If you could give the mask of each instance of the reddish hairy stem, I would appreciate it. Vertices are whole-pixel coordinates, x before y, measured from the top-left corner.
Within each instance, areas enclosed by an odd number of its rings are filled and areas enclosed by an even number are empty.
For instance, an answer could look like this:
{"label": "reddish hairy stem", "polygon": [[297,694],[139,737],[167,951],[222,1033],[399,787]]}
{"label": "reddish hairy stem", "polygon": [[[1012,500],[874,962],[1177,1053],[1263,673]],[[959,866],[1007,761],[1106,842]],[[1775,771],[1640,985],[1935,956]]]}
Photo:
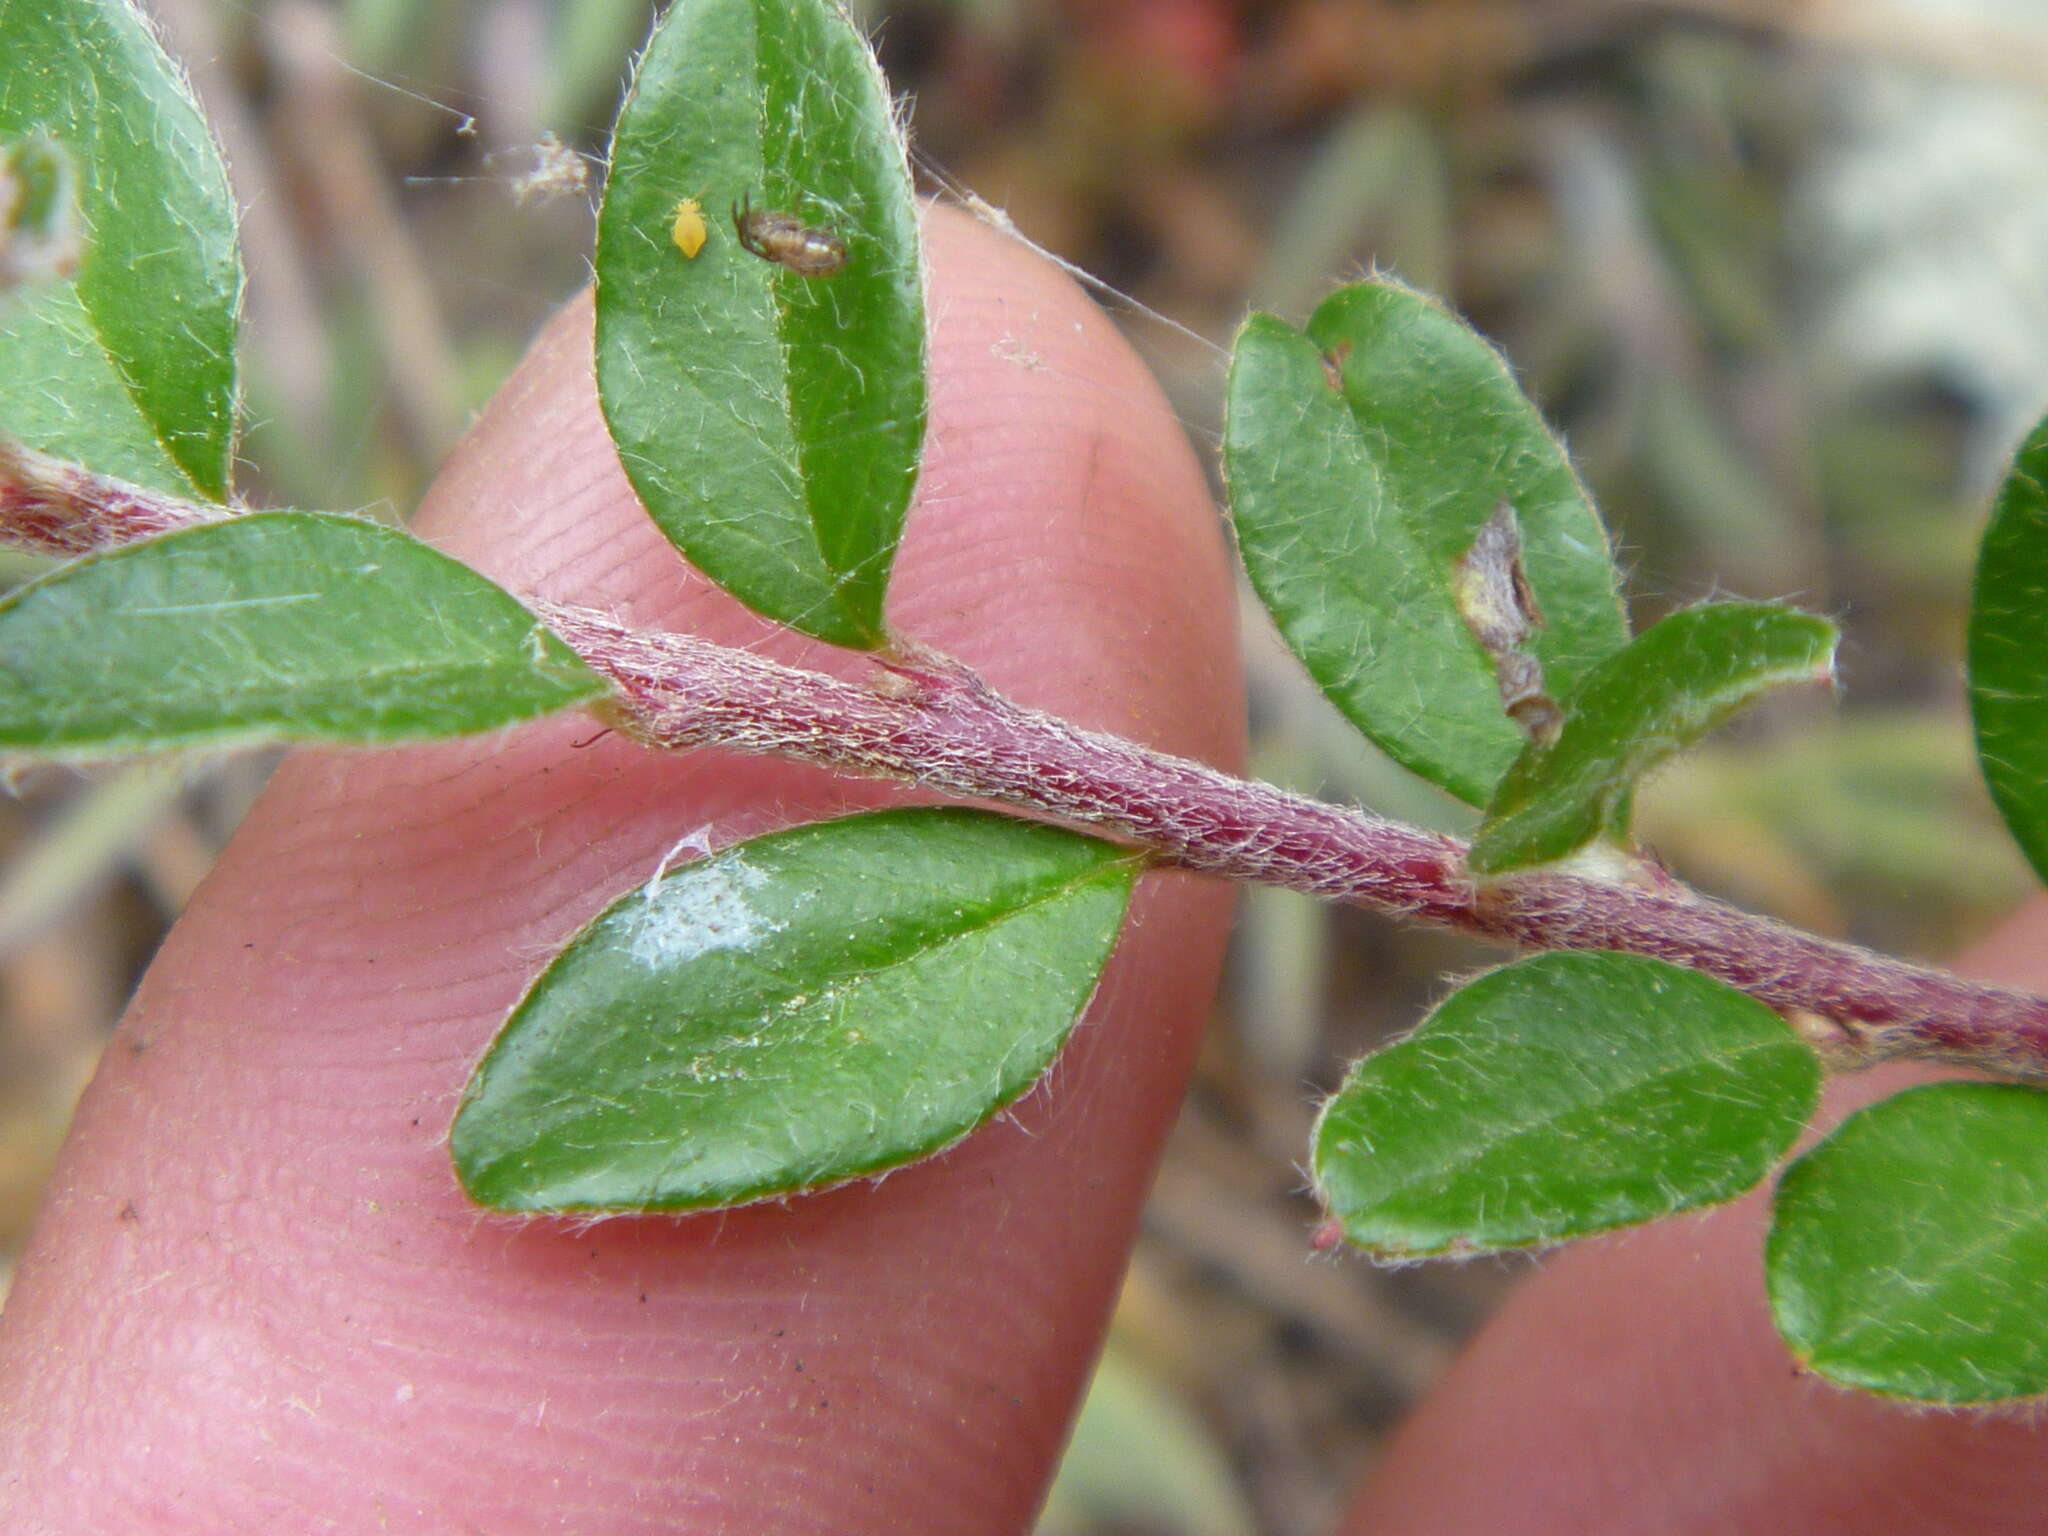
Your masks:
{"label": "reddish hairy stem", "polygon": [[0,533],[8,543],[47,555],[70,556],[233,515],[230,509],[195,504],[86,470],[82,467],[27,448],[0,435]]}
{"label": "reddish hairy stem", "polygon": [[[711,746],[807,761],[839,772],[891,778],[959,797],[999,802],[1127,838],[1168,864],[1358,904],[1527,949],[1612,949],[1661,958],[1711,974],[1787,1013],[1839,1069],[1906,1057],[1954,1061],[2006,1075],[2048,1079],[2048,999],[1962,979],[1815,937],[1703,898],[1645,866],[1639,884],[1558,872],[1525,873],[1478,886],[1467,875],[1459,841],[1250,782],[1009,703],[958,663],[913,649],[882,659],[873,686],[852,684],[684,635],[634,632],[589,609],[534,601],[534,611],[618,689],[610,711],[621,730],[661,748]],[[0,439],[0,531],[9,541],[57,554],[76,553],[227,515],[104,478]]]}
{"label": "reddish hairy stem", "polygon": [[623,730],[662,748],[710,746],[804,760],[836,771],[897,779],[956,796],[996,801],[1126,837],[1171,864],[1367,906],[1527,949],[1615,949],[1661,958],[1709,973],[1802,1020],[1807,1035],[1840,1068],[1900,1057],[1953,1060],[2010,1075],[2048,1078],[2048,998],[1983,985],[1826,940],[1703,898],[1665,877],[1627,884],[1559,872],[1526,873],[1478,887],[1465,875],[1463,843],[1249,781],[1011,704],[957,664],[920,652],[883,659],[874,686],[853,684],[683,635],[636,633],[591,610],[537,603],[541,618],[620,690],[614,707]]}

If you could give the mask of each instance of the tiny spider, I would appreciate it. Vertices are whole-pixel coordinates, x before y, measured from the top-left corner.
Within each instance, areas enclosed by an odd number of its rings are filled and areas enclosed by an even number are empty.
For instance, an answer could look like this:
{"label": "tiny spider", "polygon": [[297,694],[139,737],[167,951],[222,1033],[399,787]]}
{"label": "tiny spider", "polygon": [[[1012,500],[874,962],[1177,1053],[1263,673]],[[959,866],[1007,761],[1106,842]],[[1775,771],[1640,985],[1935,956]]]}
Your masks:
{"label": "tiny spider", "polygon": [[807,278],[827,277],[839,271],[847,261],[845,242],[831,232],[805,226],[795,215],[786,212],[752,209],[750,199],[732,206],[733,221],[742,247],[754,255]]}

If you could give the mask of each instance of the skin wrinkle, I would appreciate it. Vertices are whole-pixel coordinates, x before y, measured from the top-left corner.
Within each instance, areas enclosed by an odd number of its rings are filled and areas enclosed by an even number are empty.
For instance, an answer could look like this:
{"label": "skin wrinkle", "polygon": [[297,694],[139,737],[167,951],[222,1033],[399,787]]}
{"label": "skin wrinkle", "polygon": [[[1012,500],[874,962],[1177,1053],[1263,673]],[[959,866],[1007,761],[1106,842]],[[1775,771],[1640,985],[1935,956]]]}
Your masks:
{"label": "skin wrinkle", "polygon": [[[606,900],[640,881],[681,830],[711,824],[717,840],[884,799],[879,787],[712,753],[659,762],[579,720],[550,721],[488,743],[290,760],[152,970],[130,1020],[90,1094],[0,1335],[0,1499],[30,1536],[294,1530],[673,1532],[846,1532],[851,1509],[885,1529],[1010,1533],[1026,1524],[1113,1295],[1149,1166],[1191,1060],[1230,896],[1213,882],[1149,879],[1139,898],[1158,919],[1127,945],[1051,1087],[938,1161],[830,1194],[708,1218],[520,1223],[478,1215],[456,1191],[442,1142],[463,1072],[548,949]],[[1042,706],[1141,716],[1173,750],[1231,760],[1241,744],[1229,654],[1227,569],[1198,472],[1158,403],[1133,477],[1162,507],[1130,522],[1128,596],[1167,595],[1182,654],[1160,656],[1161,691],[1014,654],[1018,591],[1056,585],[1101,645],[1138,645],[1151,622],[1097,626],[1102,576],[1059,555],[1089,516],[1056,480],[1038,501],[938,464],[959,495],[923,534],[914,515],[890,613],[901,629],[962,655]],[[587,392],[588,309],[565,315],[449,466],[421,526],[503,581],[865,677],[872,664],[784,636],[711,593],[626,502]],[[989,292],[1022,289],[1049,313],[1093,313],[1033,260],[987,234],[941,219],[931,231],[955,350],[988,346]],[[1017,545],[1008,589],[964,605],[945,582],[972,566],[944,546],[1021,524],[1052,550]],[[1015,370],[1000,385],[1045,401],[1017,413],[1084,425],[1092,409],[1068,383]],[[960,405],[1005,417],[939,368],[940,453],[976,454]],[[1120,347],[1089,359],[1123,390],[1145,378]],[[176,1365],[194,1347],[234,1369],[191,1386]],[[361,1060],[318,1065],[353,1033]],[[146,1302],[123,1312],[100,1299],[147,1288]],[[476,881],[474,906],[460,904],[459,861]]]}
{"label": "skin wrinkle", "polygon": [[[576,810],[605,796],[611,786],[595,781],[581,795],[552,802],[535,827],[494,828],[479,841],[465,823],[450,827],[434,812],[404,818],[392,831],[404,862],[390,866],[409,875],[402,885],[409,895],[421,894],[423,881],[438,895],[359,919],[359,926],[338,941],[345,955],[361,947],[361,938],[395,932],[401,942],[379,954],[417,952],[409,938],[419,918],[452,911],[474,914],[473,885],[511,879],[560,894],[546,909],[497,925],[468,921],[461,942],[491,963],[502,950],[542,958],[558,950],[566,937],[633,882],[621,882],[621,850],[643,846],[644,837],[665,836],[674,825],[673,790],[635,792],[641,804],[607,809],[622,828],[595,841],[574,831]],[[324,867],[333,866],[329,880],[347,880],[349,849],[330,832],[302,838],[309,887]],[[807,785],[837,784],[815,770],[769,765],[750,788],[753,793],[785,785],[800,793]],[[447,856],[464,849],[503,852],[486,870],[444,874]],[[552,831],[571,845],[566,857],[552,861],[533,857],[535,843]],[[881,803],[884,795],[872,786],[853,786],[846,807]],[[421,788],[463,788],[471,774],[428,776]],[[302,929],[324,933],[326,918],[315,917],[281,931],[288,945]],[[474,802],[487,809],[513,790],[503,783],[487,791]],[[718,770],[689,764],[685,771],[692,784]],[[346,764],[335,764],[334,783],[346,781]],[[635,749],[614,747],[616,755],[639,756]],[[340,900],[324,896],[315,906],[340,905]],[[316,958],[319,952],[301,949],[301,958]]]}

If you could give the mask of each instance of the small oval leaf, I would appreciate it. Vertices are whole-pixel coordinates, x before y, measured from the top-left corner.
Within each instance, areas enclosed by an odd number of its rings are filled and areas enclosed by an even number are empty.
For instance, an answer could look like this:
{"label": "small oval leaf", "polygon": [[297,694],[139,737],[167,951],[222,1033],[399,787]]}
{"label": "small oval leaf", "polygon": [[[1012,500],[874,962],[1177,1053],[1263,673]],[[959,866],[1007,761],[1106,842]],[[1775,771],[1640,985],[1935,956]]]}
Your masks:
{"label": "small oval leaf", "polygon": [[77,560],[0,599],[0,750],[72,758],[280,741],[383,742],[451,737],[503,726],[597,697],[605,684],[513,598],[467,567],[393,528],[331,514],[273,511],[209,523]]}
{"label": "small oval leaf", "polygon": [[1303,333],[1270,316],[1253,316],[1232,355],[1223,460],[1231,508],[1248,574],[1288,644],[1346,717],[1405,767],[1479,806],[1522,746],[1522,733],[1503,711],[1493,662],[1464,625],[1453,594],[1455,568],[1504,499],[1515,509],[1526,573],[1545,621],[1530,644],[1553,694],[1566,690],[1628,639],[1604,532],[1568,461],[1496,351],[1433,299],[1387,280],[1344,287],[1322,302]]}
{"label": "small oval leaf", "polygon": [[900,1166],[950,1145],[1018,1097],[1043,1074],[1091,995],[1121,922],[1139,863],[1129,851],[1054,828],[974,810],[910,809],[853,816],[756,838],[662,876],[620,899],[577,935],[517,1006],[470,1083],[452,1131],[453,1159],[466,1190],[482,1205],[528,1211],[697,1209],[719,1207],[820,1187]]}
{"label": "small oval leaf", "polygon": [[[840,9],[824,0],[683,0],[671,8],[643,54],[615,135],[597,239],[596,354],[600,400],[627,473],[652,518],[695,565],[762,614],[829,642],[871,649],[884,643],[883,598],[918,466],[926,414],[925,343],[916,212],[904,152],[885,86],[867,46]],[[694,199],[711,221],[704,245],[688,257],[674,239],[679,207]],[[744,248],[736,221],[747,211],[761,251]]]}
{"label": "small oval leaf", "polygon": [[1821,1075],[1816,1057],[1768,1007],[1712,978],[1658,961],[1622,954],[1552,952],[1487,973],[1453,994],[1408,1038],[1361,1061],[1322,1113],[1313,1140],[1314,1177],[1327,1207],[1352,1243],[1389,1260],[1547,1245],[1733,1198],[1763,1179],[1812,1112]]}
{"label": "small oval leaf", "polygon": [[1831,682],[1837,630],[1825,619],[1769,604],[1727,602],[1670,614],[1600,666],[1564,704],[1564,725],[1552,746],[1527,745],[1497,788],[1467,856],[1473,874],[1494,875],[1566,858],[1599,841],[1618,846],[1625,841],[1630,796],[1643,774],[1773,688],[1798,682]]}
{"label": "small oval leaf", "polygon": [[1994,802],[2037,874],[2048,881],[2048,604],[2042,597],[2048,586],[2048,420],[2044,420],[2022,446],[2000,492],[1981,546],[1968,625],[1969,692],[1980,762]]}
{"label": "small oval leaf", "polygon": [[1788,1169],[1778,1188],[1766,1254],[1767,1285],[1776,1324],[1797,1359],[1822,1376],[1866,1391],[1939,1404],[1987,1403],[2048,1394],[2048,1093],[2022,1085],[1969,1082],[1923,1085],[1858,1111]]}
{"label": "small oval leaf", "polygon": [[75,280],[28,282],[0,306],[0,432],[41,450],[164,492],[227,499],[237,424],[236,329],[242,286],[233,203],[220,157],[198,107],[136,8],[120,0],[7,5],[0,59],[0,139],[46,139],[68,156],[82,238]]}

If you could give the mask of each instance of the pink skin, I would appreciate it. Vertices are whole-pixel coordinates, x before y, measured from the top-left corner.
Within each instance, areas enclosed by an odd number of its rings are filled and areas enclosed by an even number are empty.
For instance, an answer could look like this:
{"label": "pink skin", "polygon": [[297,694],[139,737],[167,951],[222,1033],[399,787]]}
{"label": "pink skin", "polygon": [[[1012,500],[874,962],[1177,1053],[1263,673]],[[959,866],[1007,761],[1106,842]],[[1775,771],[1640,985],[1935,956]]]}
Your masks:
{"label": "pink skin", "polygon": [[[0,1334],[0,1501],[11,1533],[448,1532],[527,1533],[1014,1531],[1027,1527],[1113,1299],[1154,1160],[1186,1077],[1219,962],[1233,893],[1190,875],[1151,876],[1090,1016],[1047,1084],[953,1153],[882,1182],[718,1217],[527,1223],[478,1214],[457,1190],[443,1144],[457,1092],[505,1012],[550,948],[700,826],[719,842],[900,797],[813,771],[709,753],[660,757],[569,718],[487,741],[385,754],[301,754],[288,763],[153,966],[89,1093]],[[1018,698],[1174,751],[1235,766],[1243,743],[1229,566],[1199,470],[1156,387],[1094,306],[1025,251],[957,217],[931,222],[936,395],[929,466],[891,604],[898,629],[964,658]],[[825,665],[821,649],[776,636],[680,565],[632,502],[592,402],[586,305],[554,323],[435,486],[421,531],[509,585]]]}
{"label": "pink skin", "polygon": [[[1026,1529],[1102,1327],[1157,1149],[1185,1077],[1221,948],[1230,892],[1188,876],[1151,877],[1100,997],[1048,1086],[949,1155],[883,1182],[714,1218],[518,1223],[471,1210],[453,1186],[442,1139],[466,1071],[547,949],[701,826],[722,841],[892,797],[807,770],[707,753],[656,759],[571,719],[488,741],[385,755],[303,754],[289,763],[154,966],[90,1094],[0,1333],[0,1504],[22,1536],[188,1532],[1013,1533]],[[2024,1424],[1908,1414],[1795,1379],[1763,1320],[1753,1203],[1566,1254],[1521,1291],[1382,1463],[1352,1528],[1377,1531],[2039,1530],[2044,1445]],[[1156,390],[1090,305],[1021,250],[955,218],[931,221],[936,404],[932,456],[891,609],[899,630],[961,656],[1019,700],[1231,767],[1242,749],[1227,570],[1201,480]],[[547,333],[435,487],[422,530],[516,587],[828,666],[834,659],[750,619],[678,565],[633,507],[590,401],[587,309],[573,306]],[[1974,968],[1997,981],[2048,983],[2048,908],[2034,908]]]}

